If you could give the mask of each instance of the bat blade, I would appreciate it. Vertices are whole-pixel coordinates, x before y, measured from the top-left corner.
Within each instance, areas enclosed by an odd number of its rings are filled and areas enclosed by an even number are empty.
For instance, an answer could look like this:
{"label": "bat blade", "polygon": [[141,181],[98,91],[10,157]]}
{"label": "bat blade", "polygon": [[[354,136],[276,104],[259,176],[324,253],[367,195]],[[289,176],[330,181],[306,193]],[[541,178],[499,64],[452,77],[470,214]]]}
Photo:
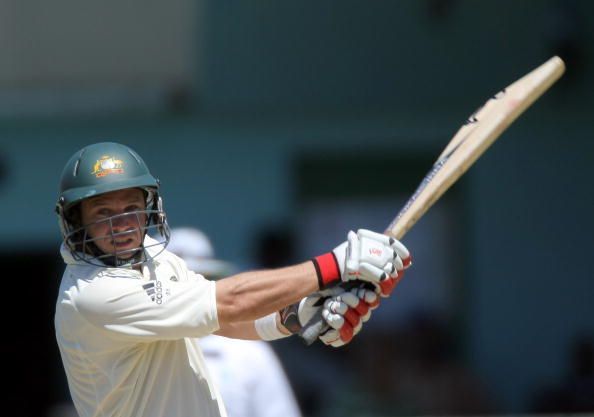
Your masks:
{"label": "bat blade", "polygon": [[471,115],[457,132],[440,155],[429,172],[421,182],[417,189],[383,233],[398,239],[402,238],[406,233],[425,213],[468,169],[501,135],[514,121],[560,78],[565,69],[564,61],[555,56],[543,64],[505,88],[488,100],[484,105]]}
{"label": "bat blade", "polygon": [[[428,173],[423,179],[416,190],[383,233],[400,240],[441,196],[447,191],[517,118],[559,79],[565,71],[565,65],[561,58],[555,56],[494,95],[469,117],[452,138],[437,159]],[[302,329],[300,336],[308,346],[312,343],[328,328],[321,316],[321,310]]]}

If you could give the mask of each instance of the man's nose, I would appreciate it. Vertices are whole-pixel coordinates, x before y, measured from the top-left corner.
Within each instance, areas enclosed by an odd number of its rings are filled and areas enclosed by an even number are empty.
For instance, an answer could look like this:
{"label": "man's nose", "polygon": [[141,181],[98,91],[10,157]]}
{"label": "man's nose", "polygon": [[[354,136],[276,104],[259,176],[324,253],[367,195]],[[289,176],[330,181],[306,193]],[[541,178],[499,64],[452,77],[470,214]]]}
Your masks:
{"label": "man's nose", "polygon": [[112,220],[112,228],[115,230],[122,230],[132,227],[130,226],[137,227],[139,223],[136,213],[126,214],[115,216]]}

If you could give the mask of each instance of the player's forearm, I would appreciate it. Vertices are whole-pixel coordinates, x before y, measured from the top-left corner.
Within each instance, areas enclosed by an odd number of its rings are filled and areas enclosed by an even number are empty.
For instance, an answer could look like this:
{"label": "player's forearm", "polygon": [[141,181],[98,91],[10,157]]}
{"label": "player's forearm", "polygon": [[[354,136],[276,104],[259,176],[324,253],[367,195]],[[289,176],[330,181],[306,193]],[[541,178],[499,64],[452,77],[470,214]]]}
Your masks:
{"label": "player's forearm", "polygon": [[223,326],[227,323],[254,320],[276,311],[305,297],[318,289],[318,280],[315,268],[312,262],[308,261],[301,264],[289,267],[270,270],[255,271],[242,273],[216,282],[217,311],[220,325]]}
{"label": "player's forearm", "polygon": [[257,332],[254,325],[254,321],[249,321],[247,322],[243,322],[227,323],[221,326],[219,330],[214,333],[219,336],[222,336],[236,339],[251,340],[260,340],[260,337]]}

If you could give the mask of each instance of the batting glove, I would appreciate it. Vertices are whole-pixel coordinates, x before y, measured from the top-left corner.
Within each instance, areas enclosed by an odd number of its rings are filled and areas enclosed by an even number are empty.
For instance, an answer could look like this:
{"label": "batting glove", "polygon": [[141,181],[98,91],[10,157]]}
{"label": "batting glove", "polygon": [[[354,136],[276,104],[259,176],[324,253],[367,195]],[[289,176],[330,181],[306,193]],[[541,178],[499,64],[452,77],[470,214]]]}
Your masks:
{"label": "batting glove", "polygon": [[347,290],[339,286],[317,292],[280,311],[281,322],[289,331],[295,334],[300,332],[303,327],[312,319],[318,310],[322,309],[322,316],[327,325],[327,329],[318,337],[324,344],[338,347],[348,343],[360,332],[363,324],[368,321],[373,310],[379,305],[380,299],[374,290],[367,289],[363,283],[358,286]]}
{"label": "batting glove", "polygon": [[402,276],[404,270],[411,265],[411,257],[409,251],[400,241],[385,235],[360,228],[356,233],[352,231],[348,232],[347,240],[330,252],[313,259],[321,289],[326,288],[340,282],[347,282],[356,280],[369,282],[374,285],[378,293],[385,297],[390,294]]}

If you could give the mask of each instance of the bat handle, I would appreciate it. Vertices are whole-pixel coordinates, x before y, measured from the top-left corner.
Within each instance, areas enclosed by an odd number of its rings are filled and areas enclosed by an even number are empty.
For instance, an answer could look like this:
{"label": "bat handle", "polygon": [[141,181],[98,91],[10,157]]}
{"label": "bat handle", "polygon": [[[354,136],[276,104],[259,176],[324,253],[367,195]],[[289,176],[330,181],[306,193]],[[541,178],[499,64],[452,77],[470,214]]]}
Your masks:
{"label": "bat handle", "polygon": [[299,335],[307,346],[313,344],[319,336],[327,330],[329,326],[324,320],[322,316],[322,308],[319,308],[314,315],[302,329],[299,333]]}

